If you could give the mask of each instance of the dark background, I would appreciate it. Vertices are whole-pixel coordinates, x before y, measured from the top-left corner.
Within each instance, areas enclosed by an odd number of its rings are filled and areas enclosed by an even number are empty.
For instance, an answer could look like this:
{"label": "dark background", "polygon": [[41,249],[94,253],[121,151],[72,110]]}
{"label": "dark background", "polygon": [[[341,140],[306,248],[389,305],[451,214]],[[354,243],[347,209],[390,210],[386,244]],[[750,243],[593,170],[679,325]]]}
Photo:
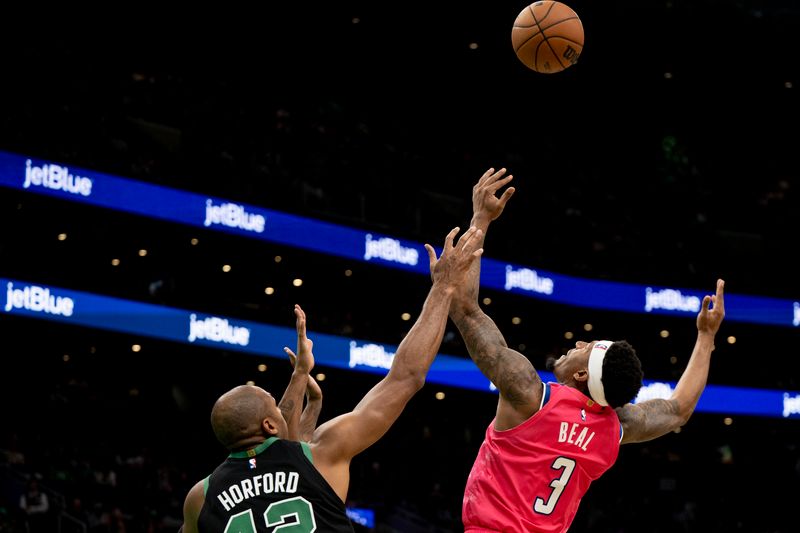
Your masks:
{"label": "dark background", "polygon": [[[1,39],[0,149],[439,245],[449,228],[469,222],[471,187],[486,168],[506,166],[518,191],[487,239],[486,256],[574,276],[710,290],[721,276],[729,293],[799,298],[795,256],[798,222],[798,34],[800,10],[791,1],[664,1],[572,2],[585,27],[585,48],[577,65],[554,75],[537,74],[518,61],[510,45],[511,24],[525,3],[337,3],[248,7],[208,6],[180,12],[146,7],[60,16],[44,10],[7,17]],[[28,476],[39,476],[58,503],[99,531],[176,531],[184,493],[224,457],[211,432],[207,415],[216,396],[247,379],[280,393],[290,373],[287,362],[2,316],[2,448],[6,450],[0,530],[22,527],[15,497]],[[423,277],[241,238],[163,223],[4,189],[0,193],[0,275],[287,326],[294,302],[306,308],[311,330],[397,344],[411,325],[399,317],[404,311],[416,318],[430,283]],[[590,488],[571,531],[793,531],[789,521],[800,478],[796,421],[713,415],[697,413],[679,434],[622,449],[617,465]],[[496,403],[492,395],[427,385],[384,439],[354,460],[350,504],[376,508],[381,531],[459,531],[463,485]],[[554,305],[486,290],[493,303],[485,307],[509,340],[538,367],[572,345],[563,337],[628,339],[638,348],[648,379],[678,379],[696,337],[693,320],[635,316]],[[721,384],[799,390],[798,333],[792,329],[724,322],[708,381]],[[371,376],[320,368],[327,376],[322,421],[350,409],[377,380]],[[467,356],[456,329],[449,323],[442,352]]]}

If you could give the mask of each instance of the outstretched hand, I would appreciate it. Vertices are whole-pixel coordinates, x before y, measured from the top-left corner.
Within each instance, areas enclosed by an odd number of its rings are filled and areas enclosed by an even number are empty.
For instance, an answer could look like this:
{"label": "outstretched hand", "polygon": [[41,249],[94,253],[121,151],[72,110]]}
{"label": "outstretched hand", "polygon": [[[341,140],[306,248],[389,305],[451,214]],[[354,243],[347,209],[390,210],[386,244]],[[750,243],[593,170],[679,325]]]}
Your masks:
{"label": "outstretched hand", "polygon": [[432,245],[424,244],[429,256],[429,264],[433,283],[439,282],[454,288],[459,284],[464,282],[471,265],[483,253],[483,249],[480,245],[483,232],[473,225],[462,235],[454,245],[453,240],[461,228],[456,227],[446,235],[444,247],[441,255],[438,259]]}
{"label": "outstretched hand", "polygon": [[[322,399],[322,392],[321,388],[318,383],[313,377],[309,375],[308,378],[307,392],[306,395],[310,401]],[[285,350],[289,357],[292,368],[295,368],[296,364],[297,358],[296,354],[286,347]]]}
{"label": "outstretched hand", "polygon": [[700,311],[697,317],[697,326],[698,332],[708,333],[715,336],[719,329],[725,315],[724,300],[724,280],[718,278],[716,286],[716,294],[704,296]]}
{"label": "outstretched hand", "polygon": [[296,317],[296,329],[298,338],[297,345],[297,353],[292,352],[288,347],[284,347],[284,351],[289,355],[292,364],[295,369],[305,373],[310,373],[314,366],[314,358],[312,350],[313,346],[313,342],[306,336],[306,315],[300,306],[296,304],[294,308],[294,312]]}
{"label": "outstretched hand", "polygon": [[473,204],[473,223],[479,223],[483,222],[488,223],[498,218],[503,211],[507,203],[515,191],[515,187],[510,187],[504,191],[500,197],[495,196],[499,189],[503,187],[513,179],[513,175],[505,176],[506,170],[504,167],[497,171],[490,167],[482,176],[473,188],[472,200]]}

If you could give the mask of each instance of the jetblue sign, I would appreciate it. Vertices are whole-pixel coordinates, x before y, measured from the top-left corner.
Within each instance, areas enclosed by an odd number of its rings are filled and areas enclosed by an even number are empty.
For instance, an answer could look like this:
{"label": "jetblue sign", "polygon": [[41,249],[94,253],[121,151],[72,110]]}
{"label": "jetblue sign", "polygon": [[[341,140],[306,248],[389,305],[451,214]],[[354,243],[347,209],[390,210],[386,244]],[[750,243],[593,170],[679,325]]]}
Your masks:
{"label": "jetblue sign", "polygon": [[22,185],[24,189],[40,187],[56,191],[63,191],[72,194],[79,194],[85,197],[90,195],[92,191],[92,180],[86,177],[81,177],[70,173],[67,167],[55,164],[44,164],[40,166],[34,166],[31,160],[27,159],[25,163],[25,173]]}
{"label": "jetblue sign", "polygon": [[[365,231],[231,201],[214,198],[51,162],[0,152],[0,185],[34,193],[52,195],[68,200],[210,230],[222,231],[321,253],[408,271],[429,276],[428,266],[423,245],[385,235],[379,236]],[[703,292],[696,290],[583,279],[544,271],[527,266],[510,264],[484,257],[482,261],[481,285],[487,288],[505,291],[550,302],[588,308],[635,313],[686,316],[696,314],[702,304]],[[800,305],[796,297],[790,300],[727,293],[726,298],[726,321],[800,328]]]}
{"label": "jetblue sign", "polygon": [[216,343],[220,343],[243,346],[247,346],[250,341],[250,329],[243,326],[236,326],[230,323],[228,319],[215,317],[198,318],[197,314],[191,313],[189,316],[189,331],[188,340],[191,344],[197,340],[205,340]]}
{"label": "jetblue sign", "polygon": [[[286,361],[283,347],[296,343],[296,330],[292,327],[285,327],[205,314],[195,311],[160,306],[11,279],[0,279],[5,301],[0,302],[0,321],[4,314],[17,314],[29,317],[167,340],[192,345],[199,343],[261,356],[268,355]],[[697,412],[706,412],[787,418],[800,418],[800,392],[720,386],[708,384],[697,406]],[[314,340],[317,365],[386,375],[399,347],[397,346],[308,331],[308,336]],[[427,382],[479,391],[497,393],[495,389],[469,358],[438,354],[427,376]],[[646,381],[635,402],[656,398],[669,398],[674,390],[675,383]],[[555,375],[542,370],[539,374],[543,381],[555,381]]]}
{"label": "jetblue sign", "polygon": [[417,249],[409,247],[404,247],[399,240],[386,237],[380,238],[373,238],[372,234],[367,233],[365,237],[365,247],[364,260],[368,261],[374,258],[382,259],[384,261],[397,263],[405,265],[414,266],[418,265],[419,253]]}
{"label": "jetblue sign", "polygon": [[65,296],[61,296],[49,288],[31,284],[15,285],[13,281],[7,282],[6,301],[3,307],[4,311],[9,312],[17,310],[24,310],[35,313],[41,313],[68,317],[72,316],[75,308],[75,303],[73,299]]}
{"label": "jetblue sign", "polygon": [[238,228],[246,231],[258,233],[263,233],[265,228],[266,221],[263,215],[255,213],[249,213],[244,206],[232,203],[222,203],[216,206],[213,199],[206,199],[205,219],[203,225],[207,227],[214,225],[221,225],[230,228]]}
{"label": "jetblue sign", "polygon": [[699,296],[687,296],[682,294],[681,291],[672,289],[654,290],[650,287],[645,288],[645,303],[644,310],[649,313],[655,310],[662,309],[672,311],[682,311],[695,314],[699,312],[702,300]]}

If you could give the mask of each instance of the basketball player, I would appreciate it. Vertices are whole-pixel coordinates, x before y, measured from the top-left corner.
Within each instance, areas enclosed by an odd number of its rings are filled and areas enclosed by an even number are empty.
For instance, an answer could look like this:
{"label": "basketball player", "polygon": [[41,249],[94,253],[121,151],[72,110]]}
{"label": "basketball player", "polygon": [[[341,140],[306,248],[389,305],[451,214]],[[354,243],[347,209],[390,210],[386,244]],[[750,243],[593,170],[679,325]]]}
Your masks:
{"label": "basketball player", "polygon": [[[465,284],[458,288],[449,313],[462,335],[471,357],[500,392],[495,418],[488,427],[466,485],[461,516],[467,533],[504,532],[562,532],[567,531],[590,484],[614,464],[621,444],[648,441],[677,429],[688,421],[706,384],[715,336],[724,317],[723,280],[717,280],[715,296],[705,296],[696,321],[698,334],[691,357],[671,397],[631,404],[642,384],[641,364],[632,346],[625,341],[596,340],[589,342],[578,341],[573,348],[555,362],[553,369],[558,383],[543,383],[528,359],[508,346],[494,322],[480,308],[477,301],[480,264],[476,260]],[[483,230],[482,243],[490,222],[499,216],[514,192],[513,186],[508,188],[498,197],[494,195],[513,178],[504,171],[489,169],[473,188],[473,226]]]}
{"label": "basketball player", "polygon": [[[427,372],[441,344],[452,298],[456,288],[464,282],[471,265],[482,252],[477,243],[481,241],[481,231],[470,227],[453,246],[458,227],[447,235],[441,257],[437,259],[434,249],[427,244],[433,282],[418,319],[398,348],[387,376],[371,389],[352,412],[341,415],[323,424],[314,431],[309,443],[284,440],[289,432],[286,420],[271,394],[256,386],[238,386],[222,395],[216,402],[211,413],[212,427],[220,443],[231,452],[210,476],[199,482],[190,490],[185,500],[183,533],[260,532],[283,530],[299,533],[315,531],[336,532],[352,532],[353,528],[345,509],[351,459],[377,441],[397,419],[407,403],[424,384]],[[312,343],[305,337],[305,321],[298,320],[298,354],[293,374],[308,376],[313,366]],[[302,389],[293,388],[294,406],[301,405],[306,383]]]}

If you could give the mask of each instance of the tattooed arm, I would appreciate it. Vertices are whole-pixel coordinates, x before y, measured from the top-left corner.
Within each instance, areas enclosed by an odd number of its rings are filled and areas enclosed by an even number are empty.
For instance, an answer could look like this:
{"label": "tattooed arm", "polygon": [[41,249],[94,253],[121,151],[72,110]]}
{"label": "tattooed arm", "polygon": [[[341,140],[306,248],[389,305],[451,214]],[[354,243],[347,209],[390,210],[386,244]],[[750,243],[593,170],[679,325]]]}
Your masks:
{"label": "tattooed arm", "polygon": [[[499,430],[509,429],[526,420],[539,409],[542,391],[541,380],[529,360],[517,351],[510,349],[494,321],[481,310],[478,304],[478,295],[480,272],[480,262],[476,261],[471,267],[465,283],[457,288],[450,310],[450,317],[459,329],[471,357],[482,372],[500,391],[495,427]],[[473,188],[473,216],[471,225],[483,230],[483,239],[491,221],[497,218],[514,192],[513,186],[506,189],[498,199],[494,194],[502,187],[511,181],[512,175],[504,176],[507,169],[488,169]]]}
{"label": "tattooed arm", "polygon": [[461,307],[454,311],[455,304],[451,309],[451,317],[457,326],[467,346],[470,356],[482,372],[497,388],[500,394],[495,421],[495,428],[500,431],[515,427],[529,418],[539,409],[542,393],[542,382],[530,361],[520,353],[507,347],[502,335],[491,318],[478,308]]}
{"label": "tattooed arm", "polygon": [[720,279],[717,283],[715,296],[705,296],[697,319],[698,336],[690,359],[670,399],[655,399],[636,404],[628,404],[616,410],[623,426],[623,443],[643,442],[654,439],[680,427],[689,420],[706,385],[710,364],[711,354],[714,349],[714,339],[724,317],[724,281]]}

